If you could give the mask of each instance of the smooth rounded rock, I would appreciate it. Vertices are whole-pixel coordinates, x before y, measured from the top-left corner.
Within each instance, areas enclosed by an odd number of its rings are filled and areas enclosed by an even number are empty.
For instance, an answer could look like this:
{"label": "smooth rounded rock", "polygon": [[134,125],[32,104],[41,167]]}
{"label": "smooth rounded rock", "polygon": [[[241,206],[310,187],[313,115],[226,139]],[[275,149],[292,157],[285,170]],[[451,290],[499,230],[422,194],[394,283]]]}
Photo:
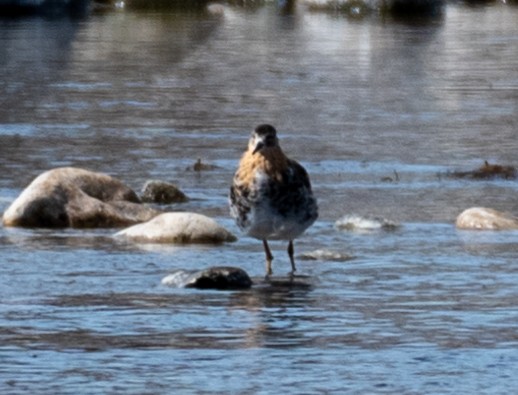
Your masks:
{"label": "smooth rounded rock", "polygon": [[190,272],[180,270],[167,276],[162,280],[162,284],[172,286],[188,288],[226,290],[247,289],[252,286],[252,281],[247,273],[242,269],[234,267],[211,267],[205,270]]}
{"label": "smooth rounded rock", "polygon": [[518,218],[506,213],[489,208],[481,207],[473,207],[462,212],[456,219],[456,226],[458,229],[475,230],[511,230],[518,229]]}
{"label": "smooth rounded rock", "polygon": [[175,185],[170,183],[158,180],[149,180],[143,187],[141,197],[142,201],[148,203],[168,204],[177,203],[183,203],[189,200],[187,196]]}
{"label": "smooth rounded rock", "polygon": [[140,200],[134,191],[118,180],[103,173],[98,173],[78,168],[68,167],[54,169],[43,173],[32,182],[9,207],[3,215],[3,224],[7,226],[30,227],[69,227],[84,228],[107,227],[120,227],[146,221],[157,215],[158,211],[140,204]]}
{"label": "smooth rounded rock", "polygon": [[115,237],[121,237],[139,243],[173,243],[177,244],[198,243],[203,243],[210,244],[237,241],[236,237],[212,219],[201,214],[185,212],[176,212],[174,213],[164,213],[159,215],[147,222],[133,226],[116,233]]}

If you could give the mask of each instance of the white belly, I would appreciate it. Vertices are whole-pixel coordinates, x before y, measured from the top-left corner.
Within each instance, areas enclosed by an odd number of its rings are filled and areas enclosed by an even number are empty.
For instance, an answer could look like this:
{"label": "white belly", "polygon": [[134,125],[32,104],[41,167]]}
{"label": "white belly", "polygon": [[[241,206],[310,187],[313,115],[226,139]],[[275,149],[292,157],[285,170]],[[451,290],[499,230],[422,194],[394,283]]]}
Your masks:
{"label": "white belly", "polygon": [[252,208],[250,219],[249,227],[245,230],[248,235],[255,238],[263,240],[293,240],[302,234],[312,223],[300,223],[296,218],[284,217],[274,213],[267,208],[261,207]]}

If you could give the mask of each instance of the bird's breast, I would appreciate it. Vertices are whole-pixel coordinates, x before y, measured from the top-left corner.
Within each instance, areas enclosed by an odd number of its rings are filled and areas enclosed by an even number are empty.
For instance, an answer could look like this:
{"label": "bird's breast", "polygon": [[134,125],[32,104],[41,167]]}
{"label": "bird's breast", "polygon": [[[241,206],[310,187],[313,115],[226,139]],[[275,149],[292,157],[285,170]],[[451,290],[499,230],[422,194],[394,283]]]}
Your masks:
{"label": "bird's breast", "polygon": [[242,185],[251,188],[258,185],[263,185],[271,181],[282,182],[283,178],[283,174],[286,170],[288,165],[287,159],[281,151],[277,152],[271,152],[266,154],[254,154],[248,151],[247,151],[241,160],[236,176],[237,181]]}

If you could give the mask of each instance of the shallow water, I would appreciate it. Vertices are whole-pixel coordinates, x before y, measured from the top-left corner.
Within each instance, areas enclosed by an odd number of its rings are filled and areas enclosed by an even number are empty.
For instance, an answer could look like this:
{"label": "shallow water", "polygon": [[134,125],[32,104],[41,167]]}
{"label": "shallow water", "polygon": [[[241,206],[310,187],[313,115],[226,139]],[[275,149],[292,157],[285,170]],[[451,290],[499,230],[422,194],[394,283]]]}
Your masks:
{"label": "shallow water", "polygon": [[[85,20],[0,19],[0,213],[41,171],[58,166],[77,166],[113,174],[138,191],[148,178],[176,182],[192,199],[189,203],[167,207],[172,210],[192,210],[212,216],[233,232],[239,232],[228,216],[226,197],[232,174],[253,126],[267,121],[277,126],[285,151],[302,162],[309,171],[320,205],[321,218],[296,244],[296,254],[322,249],[355,256],[346,262],[298,260],[305,285],[258,286],[249,291],[217,292],[167,288],[159,281],[173,270],[222,265],[238,265],[256,277],[264,273],[262,244],[245,236],[236,243],[219,246],[138,246],[113,240],[114,230],[45,230],[0,228],[0,392],[5,393],[219,393],[513,393],[518,387],[518,308],[518,232],[458,232],[452,224],[461,210],[477,205],[518,213],[517,181],[470,181],[444,177],[448,171],[474,169],[487,160],[516,166],[518,86],[518,8],[501,5],[472,8],[449,4],[442,18],[424,21],[395,21],[374,16],[361,20],[299,10],[287,16],[271,5],[249,9],[226,7],[223,18],[200,13],[140,13],[127,11],[92,15]],[[402,224],[395,231],[338,232],[333,222],[346,214],[381,216]],[[290,269],[284,245],[273,242],[275,274],[283,275]],[[219,168],[200,174],[188,169],[198,158]]]}

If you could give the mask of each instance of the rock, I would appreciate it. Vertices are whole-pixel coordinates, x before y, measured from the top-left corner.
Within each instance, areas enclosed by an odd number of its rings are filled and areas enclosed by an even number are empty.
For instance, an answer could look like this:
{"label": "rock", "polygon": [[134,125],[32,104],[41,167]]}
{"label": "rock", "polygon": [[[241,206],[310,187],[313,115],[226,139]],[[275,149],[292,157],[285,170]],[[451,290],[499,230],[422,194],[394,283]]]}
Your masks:
{"label": "rock", "polygon": [[318,249],[311,252],[304,253],[297,257],[301,260],[326,261],[331,261],[342,262],[354,259],[354,257],[350,255],[332,251],[325,249]]}
{"label": "rock", "polygon": [[193,275],[196,271],[177,270],[177,271],[168,275],[161,280],[161,284],[163,285],[175,287],[185,287],[185,285],[188,281],[189,277]]}
{"label": "rock", "polygon": [[219,167],[215,165],[205,163],[200,159],[199,159],[191,166],[187,167],[186,171],[187,170],[192,170],[196,172],[209,171],[219,169]]}
{"label": "rock", "polygon": [[164,204],[181,203],[187,202],[189,200],[185,194],[175,185],[170,183],[158,180],[150,180],[145,183],[142,190],[141,199],[143,202]]}
{"label": "rock", "polygon": [[391,14],[395,17],[434,17],[443,15],[445,7],[445,0],[383,0],[380,7],[382,12]]}
{"label": "rock", "polygon": [[192,243],[220,243],[237,241],[236,237],[212,219],[200,214],[185,212],[178,212],[174,213],[164,213],[155,217],[148,222],[141,224],[135,225],[116,233],[115,237],[123,237],[135,242],[142,243],[175,243],[179,244]]}
{"label": "rock", "polygon": [[518,217],[513,216],[490,208],[478,207],[470,208],[462,212],[456,219],[456,226],[459,229],[474,230],[511,230],[518,229]]}
{"label": "rock", "polygon": [[243,269],[232,267],[211,267],[201,271],[189,272],[180,270],[162,279],[162,284],[172,286],[190,288],[227,290],[246,289],[252,287],[252,281],[247,273]]}
{"label": "rock", "polygon": [[394,176],[395,177],[386,176],[381,178],[380,180],[381,182],[385,182],[389,183],[396,182],[396,183],[400,181],[400,177],[398,172],[395,170],[393,170]]}
{"label": "rock", "polygon": [[119,227],[147,221],[157,215],[158,211],[142,205],[136,193],[120,181],[107,175],[77,168],[68,167],[54,169],[43,173],[34,180],[7,209],[3,216],[3,225],[8,226],[31,227],[69,227],[84,228],[107,227]]}
{"label": "rock", "polygon": [[340,230],[366,232],[380,230],[385,230],[390,231],[395,230],[401,226],[399,224],[387,219],[381,218],[371,217],[364,217],[356,215],[347,215],[335,222],[335,227]]}

